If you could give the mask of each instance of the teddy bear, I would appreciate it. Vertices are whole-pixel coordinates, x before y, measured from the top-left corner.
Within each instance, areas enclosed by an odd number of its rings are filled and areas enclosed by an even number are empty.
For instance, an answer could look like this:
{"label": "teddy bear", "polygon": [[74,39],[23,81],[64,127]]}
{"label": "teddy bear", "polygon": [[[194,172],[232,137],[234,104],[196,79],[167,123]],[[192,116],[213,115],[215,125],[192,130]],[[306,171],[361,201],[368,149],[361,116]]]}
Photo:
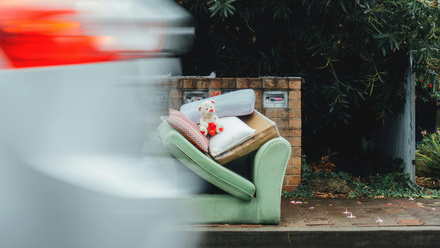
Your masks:
{"label": "teddy bear", "polygon": [[202,103],[199,108],[199,111],[201,115],[202,116],[200,120],[199,129],[203,135],[207,136],[208,135],[213,136],[217,133],[221,133],[223,130],[223,126],[219,121],[219,119],[217,115],[215,115],[215,101],[213,100],[207,100]]}

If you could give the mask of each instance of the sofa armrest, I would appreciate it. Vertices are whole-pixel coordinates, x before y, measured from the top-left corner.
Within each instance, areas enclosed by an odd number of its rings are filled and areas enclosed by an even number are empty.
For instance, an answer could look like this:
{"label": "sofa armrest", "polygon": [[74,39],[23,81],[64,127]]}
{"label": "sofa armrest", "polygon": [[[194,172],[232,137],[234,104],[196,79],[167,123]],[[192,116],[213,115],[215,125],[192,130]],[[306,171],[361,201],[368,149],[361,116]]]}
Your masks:
{"label": "sofa armrest", "polygon": [[291,146],[289,142],[282,137],[278,137],[266,142],[257,152],[254,158],[252,175],[256,190],[256,199],[260,208],[261,218],[280,218],[280,201],[282,185],[286,167],[291,155]]}

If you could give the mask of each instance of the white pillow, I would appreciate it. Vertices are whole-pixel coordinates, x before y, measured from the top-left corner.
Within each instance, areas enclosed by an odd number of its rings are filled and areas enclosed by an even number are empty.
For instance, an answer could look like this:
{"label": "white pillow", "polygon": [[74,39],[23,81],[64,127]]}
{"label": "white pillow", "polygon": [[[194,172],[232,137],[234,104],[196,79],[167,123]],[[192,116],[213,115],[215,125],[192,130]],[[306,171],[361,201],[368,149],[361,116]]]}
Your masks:
{"label": "white pillow", "polygon": [[255,94],[254,90],[250,89],[243,89],[223,94],[209,98],[194,102],[186,103],[180,107],[180,111],[185,115],[198,124],[200,121],[201,116],[198,109],[202,102],[206,100],[215,100],[215,114],[219,117],[240,116],[252,114],[254,110],[255,100]]}
{"label": "white pillow", "polygon": [[241,144],[252,137],[257,130],[251,128],[241,120],[237,117],[225,117],[223,118],[219,118],[219,121],[223,124],[224,128],[223,132],[216,134],[210,138],[209,143],[209,152],[212,157],[215,157],[223,153],[228,151],[236,146]]}

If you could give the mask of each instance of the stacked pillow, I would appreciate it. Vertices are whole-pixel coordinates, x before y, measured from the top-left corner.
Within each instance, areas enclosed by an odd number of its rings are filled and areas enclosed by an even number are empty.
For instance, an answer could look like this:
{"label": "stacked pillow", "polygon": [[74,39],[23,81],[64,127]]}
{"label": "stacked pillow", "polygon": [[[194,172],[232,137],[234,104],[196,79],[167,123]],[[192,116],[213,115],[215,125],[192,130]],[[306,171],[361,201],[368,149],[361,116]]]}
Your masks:
{"label": "stacked pillow", "polygon": [[199,131],[199,126],[181,112],[177,110],[170,109],[167,121],[170,125],[181,133],[185,138],[202,151],[210,154],[213,158],[244,142],[252,137],[256,130],[251,128],[238,118],[236,117],[228,117],[220,118],[220,122],[224,125],[224,131],[215,135],[209,139]]}
{"label": "stacked pillow", "polygon": [[[194,145],[203,152],[207,153],[217,160],[226,160],[218,163],[224,164],[231,158],[224,158],[224,154],[229,154],[234,147],[237,147],[252,138],[256,135],[257,130],[250,127],[237,116],[249,116],[262,115],[254,113],[255,94],[253,90],[241,90],[209,98],[216,101],[216,113],[224,127],[224,131],[209,138],[201,134],[198,124],[201,116],[198,110],[201,101],[197,102],[193,102],[182,105],[180,111],[171,109],[169,111],[168,123],[177,130]],[[266,136],[264,132],[258,131],[259,140],[261,135]]]}
{"label": "stacked pillow", "polygon": [[169,116],[167,119],[168,124],[174,128],[178,131],[195,146],[202,151],[206,153],[208,152],[209,145],[209,141],[207,137],[202,134],[199,130],[199,126],[193,121],[186,116],[181,112],[177,110],[169,109]]}
{"label": "stacked pillow", "polygon": [[220,118],[220,122],[224,125],[224,131],[211,137],[209,143],[209,153],[213,158],[223,153],[228,151],[238,145],[239,145],[252,137],[256,130],[251,128],[241,120],[236,117],[224,117]]}

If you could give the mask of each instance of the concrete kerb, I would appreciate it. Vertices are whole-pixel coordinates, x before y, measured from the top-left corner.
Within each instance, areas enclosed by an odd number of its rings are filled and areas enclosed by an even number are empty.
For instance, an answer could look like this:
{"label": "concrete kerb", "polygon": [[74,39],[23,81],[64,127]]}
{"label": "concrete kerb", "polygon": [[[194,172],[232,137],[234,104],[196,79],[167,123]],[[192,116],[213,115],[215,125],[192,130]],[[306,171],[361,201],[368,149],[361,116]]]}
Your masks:
{"label": "concrete kerb", "polygon": [[283,247],[319,248],[324,247],[366,247],[370,248],[385,247],[415,248],[422,247],[437,247],[440,242],[440,227],[424,227],[357,227],[348,228],[344,227],[340,228],[323,228],[317,227],[312,229],[290,228],[279,227],[273,228],[215,228],[206,228],[187,229],[188,235],[195,235],[202,234],[198,247],[208,248],[227,247],[253,248],[258,247],[264,247],[268,248]]}

